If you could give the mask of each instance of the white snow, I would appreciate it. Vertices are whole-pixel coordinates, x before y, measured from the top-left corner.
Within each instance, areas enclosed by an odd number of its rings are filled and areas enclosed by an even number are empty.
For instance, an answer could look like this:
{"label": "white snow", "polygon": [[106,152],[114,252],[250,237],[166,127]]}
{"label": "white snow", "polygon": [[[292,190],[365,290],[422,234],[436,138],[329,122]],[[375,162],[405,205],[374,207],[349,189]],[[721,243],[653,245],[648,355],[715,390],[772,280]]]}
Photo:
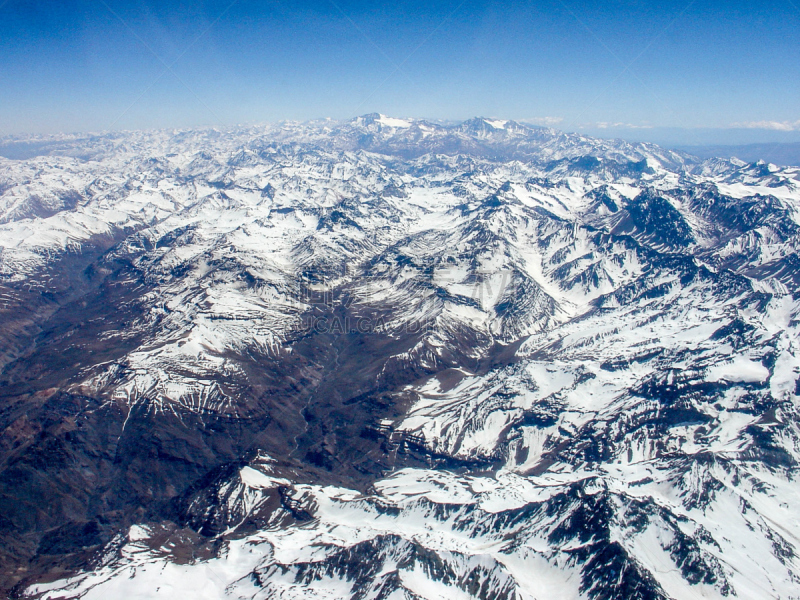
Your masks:
{"label": "white snow", "polygon": [[382,114],[378,120],[381,124],[397,128],[406,128],[411,127],[412,123],[410,121],[402,119],[389,117]]}
{"label": "white snow", "polygon": [[506,120],[497,120],[485,119],[485,122],[495,129],[505,129],[505,127],[508,121]]}
{"label": "white snow", "polygon": [[761,382],[766,380],[769,375],[769,370],[761,364],[741,356],[736,356],[733,360],[715,365],[708,370],[708,381],[717,381],[724,380],[732,382]]}

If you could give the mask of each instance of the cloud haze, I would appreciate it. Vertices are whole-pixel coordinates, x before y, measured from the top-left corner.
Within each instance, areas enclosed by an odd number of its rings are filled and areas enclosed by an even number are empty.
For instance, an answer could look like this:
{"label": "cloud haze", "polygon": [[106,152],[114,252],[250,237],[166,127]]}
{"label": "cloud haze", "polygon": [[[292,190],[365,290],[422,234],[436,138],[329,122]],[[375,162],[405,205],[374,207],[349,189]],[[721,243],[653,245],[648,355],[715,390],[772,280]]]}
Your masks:
{"label": "cloud haze", "polygon": [[800,119],[793,122],[789,121],[755,121],[733,124],[731,128],[757,129],[761,129],[779,131],[800,131]]}

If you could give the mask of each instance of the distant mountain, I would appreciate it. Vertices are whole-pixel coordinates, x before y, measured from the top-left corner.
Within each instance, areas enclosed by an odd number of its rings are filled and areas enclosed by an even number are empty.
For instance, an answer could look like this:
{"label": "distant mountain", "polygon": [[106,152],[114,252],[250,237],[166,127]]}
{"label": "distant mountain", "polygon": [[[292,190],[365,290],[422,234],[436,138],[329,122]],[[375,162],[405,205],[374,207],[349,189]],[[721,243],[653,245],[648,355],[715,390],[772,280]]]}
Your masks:
{"label": "distant mountain", "polygon": [[0,587],[14,598],[146,598],[547,599],[790,598],[800,594],[800,504],[798,495],[800,359],[800,168],[692,154],[481,117],[452,125],[373,114],[346,121],[286,122],[274,126],[128,133],[38,140],[48,153],[20,160],[0,159]]}
{"label": "distant mountain", "polygon": [[800,166],[800,143],[763,143],[759,144],[731,145],[689,146],[679,147],[680,150],[702,158],[725,157],[734,157],[748,162],[767,161],[781,165],[787,165]]}

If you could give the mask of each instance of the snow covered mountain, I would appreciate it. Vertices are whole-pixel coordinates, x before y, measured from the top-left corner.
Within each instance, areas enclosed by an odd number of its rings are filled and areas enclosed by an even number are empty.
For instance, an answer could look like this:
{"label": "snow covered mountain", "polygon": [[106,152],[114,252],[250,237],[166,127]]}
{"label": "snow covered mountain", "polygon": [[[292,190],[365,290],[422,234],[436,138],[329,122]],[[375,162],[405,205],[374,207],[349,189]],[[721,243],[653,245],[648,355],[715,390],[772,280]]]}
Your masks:
{"label": "snow covered mountain", "polygon": [[455,125],[369,115],[345,122],[286,123],[270,127],[127,133],[37,140],[42,155],[19,161],[0,158],[0,588],[17,598],[125,598],[568,599],[800,598],[800,518],[798,398],[800,391],[800,169],[719,159],[703,160],[650,145],[601,140],[505,121],[477,118]]}

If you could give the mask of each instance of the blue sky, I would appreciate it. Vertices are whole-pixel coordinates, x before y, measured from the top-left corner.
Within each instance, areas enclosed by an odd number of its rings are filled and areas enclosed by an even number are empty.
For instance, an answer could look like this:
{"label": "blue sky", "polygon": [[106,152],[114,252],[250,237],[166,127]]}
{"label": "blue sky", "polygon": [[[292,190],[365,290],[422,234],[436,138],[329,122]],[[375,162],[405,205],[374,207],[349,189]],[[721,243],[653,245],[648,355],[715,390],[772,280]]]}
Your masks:
{"label": "blue sky", "polygon": [[800,0],[752,2],[607,0],[603,1],[552,0],[543,2],[413,1],[375,2],[262,0],[161,2],[106,0],[0,1],[0,133],[82,131],[243,123],[324,117],[346,118],[369,112],[454,120],[479,115],[509,118],[594,133],[611,133],[644,139],[667,135],[682,143],[800,140]]}

